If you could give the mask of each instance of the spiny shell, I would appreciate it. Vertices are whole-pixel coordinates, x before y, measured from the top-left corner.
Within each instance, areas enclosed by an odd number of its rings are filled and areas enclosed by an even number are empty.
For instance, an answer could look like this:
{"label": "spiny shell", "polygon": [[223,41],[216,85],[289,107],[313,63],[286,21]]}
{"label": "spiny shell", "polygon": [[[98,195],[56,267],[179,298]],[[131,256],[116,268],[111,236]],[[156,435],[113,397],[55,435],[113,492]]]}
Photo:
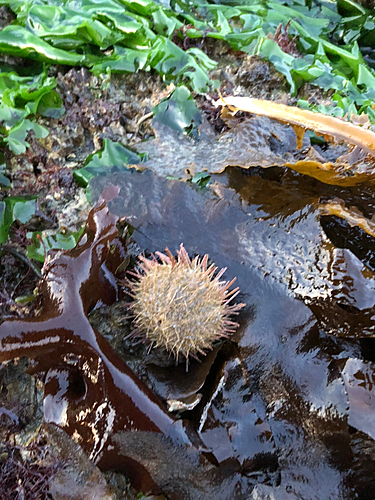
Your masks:
{"label": "spiny shell", "polygon": [[188,362],[189,355],[196,357],[198,353],[205,354],[206,349],[212,349],[213,342],[234,332],[238,324],[228,318],[237,313],[245,304],[228,305],[239,292],[238,288],[229,290],[235,279],[229,282],[219,281],[226,269],[222,269],[214,276],[218,268],[213,264],[208,267],[208,254],[201,258],[197,257],[191,260],[182,243],[175,259],[167,247],[164,253],[158,252],[150,259],[139,256],[139,270],[130,273],[137,279],[133,281],[127,280],[127,284],[130,288],[129,294],[135,299],[130,307],[134,316],[136,329],[133,333],[134,336],[143,336],[150,341],[151,346],[162,347],[175,356],[177,362],[182,354]]}

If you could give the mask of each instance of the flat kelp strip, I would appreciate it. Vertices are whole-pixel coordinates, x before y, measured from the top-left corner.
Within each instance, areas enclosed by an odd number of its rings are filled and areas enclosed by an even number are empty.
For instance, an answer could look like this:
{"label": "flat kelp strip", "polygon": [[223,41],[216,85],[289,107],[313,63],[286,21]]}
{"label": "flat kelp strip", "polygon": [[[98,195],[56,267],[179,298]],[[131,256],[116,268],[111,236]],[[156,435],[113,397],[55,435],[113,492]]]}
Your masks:
{"label": "flat kelp strip", "polygon": [[374,414],[375,394],[373,389],[375,380],[375,367],[373,362],[368,362],[353,358],[347,358],[344,365],[339,368],[341,372],[347,394],[349,405],[348,424],[353,427],[367,434],[373,439],[375,439],[375,429]]}
{"label": "flat kelp strip", "polygon": [[[286,161],[283,165],[299,173],[313,177],[323,182],[334,185],[350,186],[375,178],[375,133],[365,128],[337,118],[270,101],[256,99],[244,97],[237,97],[229,96],[217,101],[218,105],[222,104],[235,113],[242,111],[269,118],[291,126],[296,136],[296,150],[302,150],[306,130],[311,130],[318,136],[322,136],[326,141],[334,144],[345,143],[348,147],[346,154],[339,154],[336,161],[326,161],[325,155],[318,152],[316,148],[311,146],[304,158],[296,161]],[[223,114],[224,119],[228,116],[228,112],[224,107]]]}
{"label": "flat kelp strip", "polygon": [[109,185],[104,191],[95,207],[90,211],[84,232],[74,249],[48,255],[39,289],[41,304],[40,314],[34,317],[4,321],[0,327],[0,362],[24,356],[30,359],[29,374],[45,373],[44,386],[44,422],[58,425],[80,445],[92,461],[103,468],[124,467],[133,477],[136,486],[147,491],[157,488],[146,470],[122,452],[118,457],[116,445],[110,440],[117,431],[144,432],[162,434],[181,444],[191,442],[181,421],[177,421],[170,415],[157,397],[134,374],[99,333],[90,325],[87,315],[98,303],[111,304],[118,298],[117,271],[127,255],[126,241],[118,238],[116,224],[118,218],[109,212],[107,205],[118,193],[118,188]]}
{"label": "flat kelp strip", "polygon": [[357,226],[371,236],[375,238],[375,222],[367,218],[354,207],[349,208],[345,207],[344,202],[341,200],[336,199],[319,205],[319,209],[322,215],[326,216],[328,215],[340,217],[342,219],[346,220],[351,227]]}
{"label": "flat kelp strip", "polygon": [[331,116],[326,115],[270,101],[243,97],[236,97],[232,96],[221,99],[225,106],[228,106],[236,112],[241,111],[247,112],[278,120],[284,123],[292,125],[297,135],[297,148],[300,149],[302,145],[302,140],[306,130],[312,130],[318,135],[322,136],[327,140],[337,142],[345,142],[361,148],[374,157],[375,157],[375,133],[364,128]]}
{"label": "flat kelp strip", "polygon": [[307,157],[305,160],[300,160],[295,163],[286,162],[284,166],[289,168],[300,174],[307,175],[327,184],[349,187],[371,180],[375,178],[375,170],[374,172],[375,161],[369,155],[362,160],[352,164],[340,162],[340,157],[337,162],[322,162],[309,159],[309,155],[314,153],[314,148],[311,148]]}

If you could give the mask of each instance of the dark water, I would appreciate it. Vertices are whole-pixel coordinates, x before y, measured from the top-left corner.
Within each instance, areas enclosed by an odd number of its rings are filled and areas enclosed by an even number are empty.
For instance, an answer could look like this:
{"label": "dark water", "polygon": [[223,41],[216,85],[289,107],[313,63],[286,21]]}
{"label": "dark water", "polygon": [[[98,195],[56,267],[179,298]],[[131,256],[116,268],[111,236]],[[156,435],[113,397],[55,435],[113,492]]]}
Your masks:
{"label": "dark water", "polygon": [[313,179],[279,168],[265,170],[253,169],[246,176],[241,169],[231,168],[207,191],[198,190],[191,184],[159,177],[150,171],[111,175],[93,180],[91,184],[94,199],[98,197],[105,185],[114,184],[121,188],[120,195],[110,205],[111,211],[127,220],[136,229],[132,237],[144,252],[178,248],[182,242],[191,255],[208,253],[218,267],[227,267],[226,280],[236,276],[241,292],[238,300],[248,304],[240,316],[241,328],[217,355],[205,380],[202,402],[192,411],[182,416],[191,420],[205,443],[221,464],[235,458],[242,469],[226,484],[224,498],[295,498],[306,499],[373,498],[375,456],[374,451],[375,426],[374,411],[374,315],[375,293],[373,239],[360,230],[335,217],[321,217],[318,207],[319,202],[340,197],[348,207],[355,205],[369,218],[375,213],[371,186],[344,188],[325,185]]}

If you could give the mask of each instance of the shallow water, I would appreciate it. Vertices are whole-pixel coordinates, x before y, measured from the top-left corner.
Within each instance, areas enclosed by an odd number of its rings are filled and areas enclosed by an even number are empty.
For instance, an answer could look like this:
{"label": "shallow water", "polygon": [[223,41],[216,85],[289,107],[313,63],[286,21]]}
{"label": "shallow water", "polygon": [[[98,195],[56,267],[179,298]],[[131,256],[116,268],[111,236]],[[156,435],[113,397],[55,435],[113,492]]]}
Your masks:
{"label": "shallow water", "polygon": [[238,169],[231,169],[218,178],[209,190],[198,190],[191,184],[159,177],[150,171],[111,175],[93,180],[91,184],[94,200],[106,185],[115,184],[121,188],[119,197],[111,203],[111,211],[127,220],[135,229],[133,239],[146,253],[169,248],[174,251],[182,242],[191,255],[208,253],[217,266],[227,267],[226,280],[236,276],[241,293],[238,299],[248,305],[240,316],[241,328],[232,338],[233,344],[219,352],[204,386],[202,402],[191,412],[185,412],[184,417],[191,419],[206,445],[211,447],[219,463],[234,458],[241,464],[241,477],[236,476],[229,498],[266,498],[266,494],[279,498],[323,499],[338,498],[371,498],[372,475],[363,476],[362,471],[371,470],[374,464],[371,437],[375,435],[373,391],[372,337],[374,330],[372,311],[375,301],[375,282],[371,264],[371,241],[359,228],[352,228],[336,217],[321,217],[318,206],[320,201],[340,197],[348,206],[356,205],[368,216],[372,216],[373,204],[370,188],[342,188],[324,185],[313,179],[278,168],[269,170],[253,169],[248,176]]}

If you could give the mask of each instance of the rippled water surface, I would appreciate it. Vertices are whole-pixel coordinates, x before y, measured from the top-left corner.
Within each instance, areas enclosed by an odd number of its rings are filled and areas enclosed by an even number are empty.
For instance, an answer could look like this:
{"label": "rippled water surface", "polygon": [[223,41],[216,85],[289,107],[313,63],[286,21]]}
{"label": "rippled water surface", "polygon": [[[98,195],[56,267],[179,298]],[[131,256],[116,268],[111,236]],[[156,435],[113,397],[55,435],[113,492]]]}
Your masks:
{"label": "rippled water surface", "polygon": [[226,279],[236,276],[241,292],[239,299],[248,304],[240,317],[241,326],[230,347],[226,345],[218,354],[204,385],[202,402],[187,417],[193,421],[205,444],[212,449],[219,462],[235,458],[241,465],[241,475],[236,477],[232,498],[266,498],[268,493],[277,498],[325,499],[348,498],[370,498],[374,464],[373,443],[375,436],[373,384],[375,283],[373,269],[373,240],[360,229],[351,227],[340,218],[320,216],[319,203],[340,197],[347,206],[356,206],[370,218],[373,213],[372,186],[344,188],[325,185],[315,180],[280,168],[254,169],[247,173],[237,168],[230,168],[206,190],[196,189],[192,184],[176,180],[168,180],[149,171],[113,175],[94,180],[91,186],[96,197],[109,182],[121,186],[120,196],[111,203],[111,211],[126,219],[135,229],[133,237],[144,252],[178,248],[182,241],[191,255],[208,253],[217,266],[227,267]]}

